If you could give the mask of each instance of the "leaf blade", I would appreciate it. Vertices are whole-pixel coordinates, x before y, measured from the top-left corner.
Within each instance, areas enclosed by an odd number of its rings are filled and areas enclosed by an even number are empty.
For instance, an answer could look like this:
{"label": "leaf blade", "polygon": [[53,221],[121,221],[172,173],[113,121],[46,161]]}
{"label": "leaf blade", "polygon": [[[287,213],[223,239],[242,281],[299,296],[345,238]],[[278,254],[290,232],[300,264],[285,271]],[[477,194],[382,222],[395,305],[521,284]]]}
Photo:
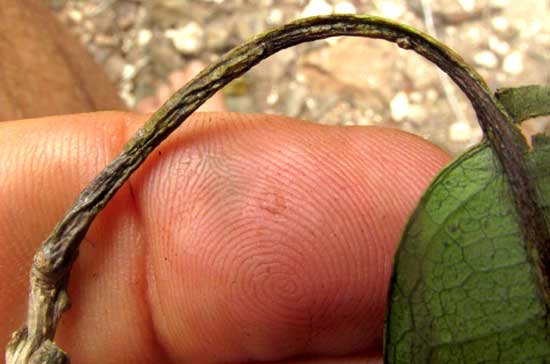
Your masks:
{"label": "leaf blade", "polygon": [[496,91],[495,96],[499,102],[503,105],[511,117],[513,118],[514,122],[519,123],[527,119],[541,116],[550,115],[550,86],[546,85],[530,85],[511,88],[503,88]]}
{"label": "leaf blade", "polygon": [[[407,225],[396,254],[386,323],[385,346],[385,363],[521,363],[550,361],[550,325],[545,298],[523,234],[519,216],[510,195],[510,187],[490,148],[484,143],[467,152],[442,171],[425,193]],[[537,141],[536,148],[528,156],[528,170],[536,179],[543,210],[548,221],[550,214],[550,159],[550,143],[546,139]]]}

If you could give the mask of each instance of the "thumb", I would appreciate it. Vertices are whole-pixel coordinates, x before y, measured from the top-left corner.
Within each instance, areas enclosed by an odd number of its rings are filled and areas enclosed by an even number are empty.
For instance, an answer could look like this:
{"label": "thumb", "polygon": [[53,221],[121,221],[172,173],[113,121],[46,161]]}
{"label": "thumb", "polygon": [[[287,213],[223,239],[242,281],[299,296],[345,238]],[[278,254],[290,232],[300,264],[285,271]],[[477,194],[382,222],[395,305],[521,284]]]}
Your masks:
{"label": "thumb", "polygon": [[[396,130],[370,127],[326,127],[271,115],[198,114],[156,150],[99,216],[84,241],[68,289],[74,306],[63,318],[58,337],[61,346],[70,352],[75,362],[117,362],[135,360],[150,362],[203,362],[276,361],[298,356],[341,356],[380,349],[382,325],[393,252],[406,218],[433,176],[449,158],[444,152],[419,138]],[[0,257],[8,257],[0,268],[0,279],[10,277],[12,283],[2,295],[15,297],[0,303],[0,312],[21,321],[25,292],[21,293],[33,251],[81,188],[120,150],[122,144],[144,119],[133,114],[101,113],[6,124],[0,136],[0,163],[10,172],[1,175],[3,185],[0,212]],[[14,328],[14,320],[0,324],[3,333]]]}

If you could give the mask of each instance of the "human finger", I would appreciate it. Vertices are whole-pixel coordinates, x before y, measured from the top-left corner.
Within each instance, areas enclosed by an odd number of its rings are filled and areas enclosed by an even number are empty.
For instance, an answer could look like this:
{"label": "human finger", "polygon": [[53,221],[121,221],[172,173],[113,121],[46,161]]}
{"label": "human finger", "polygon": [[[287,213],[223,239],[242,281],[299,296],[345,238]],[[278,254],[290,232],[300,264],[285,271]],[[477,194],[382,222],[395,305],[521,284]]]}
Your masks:
{"label": "human finger", "polygon": [[[379,350],[391,258],[403,224],[423,189],[449,157],[440,149],[410,134],[379,128],[329,128],[286,118],[219,113],[197,115],[159,147],[96,220],[84,242],[69,285],[74,307],[63,317],[58,340],[77,362],[105,361],[226,362],[284,360],[298,355],[333,356]],[[10,172],[2,176],[3,195],[1,202],[0,256],[10,257],[0,274],[12,280],[6,291],[13,299],[0,303],[0,311],[11,315],[2,332],[13,329],[23,318],[24,286],[33,251],[80,190],[120,149],[123,143],[144,119],[134,115],[102,113],[5,124],[0,134],[0,156]]]}

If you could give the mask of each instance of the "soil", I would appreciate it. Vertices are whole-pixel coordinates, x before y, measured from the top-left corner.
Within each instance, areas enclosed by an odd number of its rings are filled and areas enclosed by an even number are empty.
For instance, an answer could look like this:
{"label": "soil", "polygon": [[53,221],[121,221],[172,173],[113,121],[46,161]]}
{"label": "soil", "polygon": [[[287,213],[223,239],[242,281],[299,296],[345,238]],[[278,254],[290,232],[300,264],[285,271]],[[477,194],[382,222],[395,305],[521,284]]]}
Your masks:
{"label": "soil", "polygon": [[[310,0],[306,1],[292,0],[125,0],[47,0],[62,22],[73,31],[105,69],[129,107],[153,93],[158,85],[173,71],[180,69],[193,60],[211,63],[222,54],[251,37],[268,29],[300,17],[335,12],[363,13],[384,16],[426,31],[446,43],[476,68],[494,89],[535,83],[550,84],[550,2],[541,0],[423,0],[411,1],[389,0]],[[225,102],[231,111],[272,113],[298,117],[323,124],[356,125],[383,125],[411,132],[433,141],[455,155],[479,141],[481,134],[470,106],[460,91],[449,79],[420,57],[383,41],[348,37],[324,40],[298,46],[278,53],[224,89]],[[531,132],[545,130],[548,120],[543,118],[527,124]]]}

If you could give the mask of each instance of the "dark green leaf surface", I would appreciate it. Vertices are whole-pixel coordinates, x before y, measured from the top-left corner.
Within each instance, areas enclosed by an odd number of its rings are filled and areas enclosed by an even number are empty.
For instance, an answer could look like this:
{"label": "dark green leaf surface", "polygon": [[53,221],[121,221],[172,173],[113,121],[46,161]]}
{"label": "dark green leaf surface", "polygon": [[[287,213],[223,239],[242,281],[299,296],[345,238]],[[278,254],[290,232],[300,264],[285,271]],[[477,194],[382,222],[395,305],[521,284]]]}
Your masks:
{"label": "dark green leaf surface", "polygon": [[505,88],[497,90],[495,96],[505,107],[509,115],[513,118],[515,122],[520,122],[527,119],[550,114],[550,85],[530,85],[513,88]]}
{"label": "dark green leaf surface", "polygon": [[[510,195],[509,186],[490,148],[484,143],[464,154],[442,172],[428,189],[408,224],[396,255],[386,327],[385,359],[387,363],[466,363],[470,364],[479,363],[550,363],[550,321],[539,278],[525,243],[519,218]],[[528,157],[528,170],[535,182],[546,219],[550,219],[550,140],[538,136]]]}

